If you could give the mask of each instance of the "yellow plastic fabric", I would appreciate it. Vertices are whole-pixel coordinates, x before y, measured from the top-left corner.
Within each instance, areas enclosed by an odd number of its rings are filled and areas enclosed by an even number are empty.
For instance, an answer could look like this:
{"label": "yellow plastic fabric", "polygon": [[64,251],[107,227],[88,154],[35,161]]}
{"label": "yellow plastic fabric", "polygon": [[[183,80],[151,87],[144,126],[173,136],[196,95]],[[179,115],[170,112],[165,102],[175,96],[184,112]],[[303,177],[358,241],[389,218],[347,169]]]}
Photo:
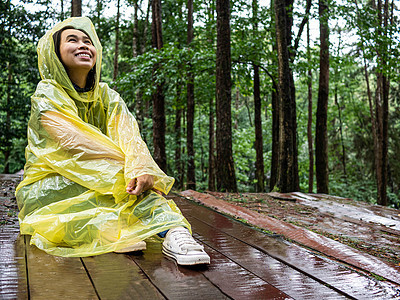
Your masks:
{"label": "yellow plastic fabric", "polygon": [[[78,257],[96,255],[121,249],[135,243],[146,239],[158,233],[176,226],[191,227],[173,201],[167,199],[150,190],[138,197],[126,194],[126,185],[132,179],[145,174],[154,175],[156,189],[167,194],[173,185],[174,179],[164,174],[154,161],[140,135],[136,121],[118,94],[103,83],[99,83],[101,64],[101,46],[92,23],[88,18],[71,18],[58,24],[41,38],[37,49],[38,53],[39,69],[42,79],[31,99],[31,115],[28,125],[28,141],[24,179],[17,188],[16,195],[20,210],[19,217],[21,234],[31,234],[31,244],[53,255],[68,257]],[[72,26],[77,29],[82,29],[90,36],[97,51],[95,89],[86,93],[78,93],[74,88],[62,64],[54,51],[53,33],[66,26]]]}

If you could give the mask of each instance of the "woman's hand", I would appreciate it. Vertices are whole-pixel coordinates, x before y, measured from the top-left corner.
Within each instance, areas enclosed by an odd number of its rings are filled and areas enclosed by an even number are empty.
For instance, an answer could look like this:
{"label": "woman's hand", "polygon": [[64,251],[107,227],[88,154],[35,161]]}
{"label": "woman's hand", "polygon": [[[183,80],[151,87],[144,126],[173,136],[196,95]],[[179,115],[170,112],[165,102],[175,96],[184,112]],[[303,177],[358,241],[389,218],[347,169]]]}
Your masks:
{"label": "woman's hand", "polygon": [[143,192],[152,189],[156,192],[161,195],[162,194],[160,191],[156,190],[153,188],[154,182],[154,176],[150,175],[145,174],[145,175],[140,176],[131,180],[128,184],[126,191],[129,194],[138,196]]}

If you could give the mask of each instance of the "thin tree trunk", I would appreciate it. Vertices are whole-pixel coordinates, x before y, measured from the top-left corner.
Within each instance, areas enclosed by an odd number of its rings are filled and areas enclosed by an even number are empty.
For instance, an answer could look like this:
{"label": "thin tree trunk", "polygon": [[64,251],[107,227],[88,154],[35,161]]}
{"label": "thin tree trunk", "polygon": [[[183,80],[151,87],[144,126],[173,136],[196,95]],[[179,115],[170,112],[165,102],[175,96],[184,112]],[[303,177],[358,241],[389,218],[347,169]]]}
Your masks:
{"label": "thin tree trunk", "polygon": [[64,1],[62,0],[60,2],[61,10],[60,17],[60,21],[63,21],[64,19]]}
{"label": "thin tree trunk", "polygon": [[[258,62],[253,63],[254,78],[253,83],[254,109],[255,140],[256,160],[256,181],[257,179],[256,188],[256,192],[264,192],[265,188],[264,183],[264,173],[263,150],[262,122],[261,115],[261,107],[260,84],[260,79]],[[258,32],[258,0],[252,0],[252,8],[254,21],[253,26],[253,31],[256,39]]]}
{"label": "thin tree trunk", "polygon": [[[134,58],[138,56],[140,54],[142,54],[141,51],[138,40],[139,34],[138,9],[139,11],[139,1],[135,1],[134,4],[134,22],[133,27],[132,50],[132,54]],[[140,131],[143,131],[144,112],[142,92],[138,89],[136,93],[136,100],[134,103],[134,109]]]}
{"label": "thin tree trunk", "polygon": [[[182,172],[181,173],[181,177],[182,187],[187,180],[185,177],[186,173],[187,175],[186,169],[187,171],[187,164],[182,160],[181,168]],[[182,108],[182,123],[180,124],[187,124],[187,119],[186,109]],[[184,144],[181,144],[182,148],[181,151],[181,155],[185,155],[187,154],[186,147],[186,143],[182,143]],[[183,85],[182,88],[183,90]],[[183,130],[182,131],[183,133]]]}
{"label": "thin tree trunk", "polygon": [[297,158],[296,129],[296,115],[295,102],[293,90],[294,86],[293,81],[292,72],[289,65],[290,61],[288,42],[291,34],[289,34],[292,22],[291,17],[287,15],[290,9],[290,5],[283,0],[275,0],[275,7],[276,29],[276,35],[278,55],[278,74],[279,78],[278,89],[278,98],[280,111],[279,122],[279,139],[280,143],[279,148],[278,176],[277,187],[282,192],[290,192],[299,190],[298,181]]}
{"label": "thin tree trunk", "polygon": [[146,15],[146,17],[143,30],[143,38],[142,40],[140,49],[141,49],[140,53],[143,54],[145,52],[146,40],[148,28],[149,20],[150,11],[152,3],[152,1],[148,1],[148,5]]}
{"label": "thin tree trunk", "polygon": [[97,0],[97,28],[99,28],[100,24],[101,10],[102,12],[102,5],[101,0]]}
{"label": "thin tree trunk", "polygon": [[311,62],[310,43],[310,39],[309,20],[307,23],[307,57],[309,69],[308,70],[308,118],[307,129],[308,147],[309,161],[308,192],[311,193],[313,192],[314,176],[314,159],[313,149],[312,126],[312,119],[313,113],[312,106],[313,102],[312,95],[312,71]]}
{"label": "thin tree trunk", "polygon": [[[341,106],[339,102],[339,98],[337,84],[336,80],[335,79],[334,95],[335,105],[336,105],[338,109],[339,125],[340,141],[342,150],[342,155],[341,160],[342,162],[344,175],[347,176],[346,159],[346,151],[344,143],[343,125],[342,116],[342,110]],[[337,52],[336,56],[339,57],[340,53],[341,43],[341,31],[339,28],[339,43],[337,48]],[[336,68],[335,71],[335,75],[338,74],[338,70]],[[335,78],[337,77],[336,75]]]}
{"label": "thin tree trunk", "polygon": [[275,186],[277,185],[278,173],[279,149],[279,122],[280,124],[279,115],[279,101],[277,92],[278,88],[274,83],[271,95],[272,117],[272,143],[271,166],[271,170],[269,186],[270,191],[273,191]]}
{"label": "thin tree trunk", "polygon": [[238,128],[238,119],[239,103],[240,95],[239,88],[237,85],[236,89],[235,98],[235,103],[234,120],[234,127],[236,131]]}
{"label": "thin tree trunk", "polygon": [[328,148],[327,125],[327,117],[329,93],[329,38],[328,15],[328,7],[325,0],[319,0],[319,7],[320,29],[320,73],[319,82],[318,101],[316,119],[316,169],[317,191],[319,193],[329,193],[328,164]]}
{"label": "thin tree trunk", "polygon": [[209,106],[210,106],[209,117],[209,160],[208,181],[208,190],[213,191],[217,190],[216,189],[215,182],[216,182],[215,173],[215,153],[214,155],[215,149],[215,140],[214,119],[214,108],[213,110],[214,104],[213,97],[210,97],[210,101]]}
{"label": "thin tree trunk", "polygon": [[[383,43],[387,43],[385,39],[378,40],[377,51],[378,60],[380,65],[377,69],[377,87],[375,101],[376,117],[378,128],[377,134],[379,147],[377,153],[377,174],[378,204],[386,206],[388,203],[387,198],[388,168],[387,170],[388,160],[388,138],[389,92],[389,80],[384,70],[387,68],[387,62],[385,56],[388,49],[388,46]],[[382,8],[382,1],[378,0],[378,8],[377,6],[378,14],[379,27],[378,29],[379,35],[387,37],[387,30],[389,17],[388,6],[388,0],[385,1]]]}
{"label": "thin tree trunk", "polygon": [[377,130],[377,148],[375,151],[375,156],[376,174],[378,194],[378,204],[384,205],[385,200],[382,199],[382,193],[385,194],[385,189],[383,184],[384,180],[383,150],[383,141],[384,137],[383,130],[383,101],[382,97],[383,93],[383,75],[378,72],[377,75],[377,88],[375,94],[375,117],[377,125],[376,124]]}
{"label": "thin tree trunk", "polygon": [[[208,171],[208,190],[212,191],[216,191],[216,181],[215,158],[215,128],[214,115],[215,117],[214,110],[214,98],[210,96],[209,103],[209,159],[208,166],[209,164]],[[208,7],[210,19],[209,22],[213,24],[215,23],[215,17],[214,19],[215,10],[213,6],[214,2],[209,0],[209,5]],[[214,45],[214,31],[209,29],[208,36],[208,41],[210,45]],[[215,77],[215,71],[210,70],[209,74],[210,78]]]}
{"label": "thin tree trunk", "polygon": [[[166,123],[165,112],[165,100],[163,90],[164,83],[158,83],[156,87],[156,91],[153,95],[153,113],[152,117],[153,121],[153,135],[154,155],[154,159],[159,166],[163,171],[166,171],[167,163],[166,159],[165,138]],[[163,48],[162,30],[161,9],[161,0],[153,0],[152,3],[152,40],[153,48],[160,50]],[[160,65],[155,65],[155,69],[160,68]]]}
{"label": "thin tree trunk", "polygon": [[[194,93],[194,75],[192,71],[192,66],[190,62],[188,62],[187,87],[187,149],[188,157],[187,180],[187,188],[195,190],[196,188],[195,168],[194,151],[193,130],[194,132],[194,112],[195,108]],[[187,42],[189,49],[193,39],[193,0],[187,0],[188,15],[187,36]]]}
{"label": "thin tree trunk", "polygon": [[118,66],[119,48],[119,29],[120,11],[120,0],[118,0],[117,3],[117,14],[116,18],[115,37],[115,41],[114,60],[114,64],[113,81],[115,81],[117,77],[118,73]]}
{"label": "thin tree trunk", "polygon": [[217,122],[216,126],[217,170],[217,189],[223,191],[237,192],[237,187],[232,149],[232,135],[231,112],[231,60],[230,37],[230,0],[216,0],[217,22],[217,44],[216,67],[216,112]]}
{"label": "thin tree trunk", "polygon": [[[278,177],[278,169],[279,147],[279,102],[277,92],[278,94],[277,78],[271,77],[273,86],[271,94],[272,123],[272,138],[271,163],[269,185],[269,190],[273,191],[276,186]],[[272,42],[273,40],[272,46],[273,52],[277,52],[276,43],[276,35],[275,33],[276,29],[272,25],[276,23],[275,20],[275,0],[271,0],[270,9],[271,20],[271,26],[270,30],[272,35]],[[277,65],[276,60],[274,65]]]}
{"label": "thin tree trunk", "polygon": [[[174,128],[175,132],[175,166],[177,174],[176,179],[176,188],[180,191],[183,187],[183,176],[184,176],[183,172],[181,156],[181,125],[182,113],[182,109],[181,107],[177,107],[175,114],[175,124]],[[179,102],[179,100],[181,96],[181,86],[179,82],[177,84],[177,98]]]}
{"label": "thin tree trunk", "polygon": [[255,65],[253,68],[254,70],[254,103],[255,113],[254,111],[255,117],[255,138],[256,160],[256,178],[257,182],[256,189],[257,192],[264,192],[264,173],[263,150],[263,140],[262,131],[261,108],[260,85],[259,67]]}
{"label": "thin tree trunk", "polygon": [[82,1],[80,0],[72,0],[71,3],[71,17],[78,17],[82,16]]}
{"label": "thin tree trunk", "polygon": [[338,109],[339,120],[339,124],[340,142],[342,150],[342,155],[341,160],[342,162],[344,175],[347,176],[346,161],[346,154],[344,142],[343,129],[343,125],[341,112],[341,108],[338,97],[337,87],[335,85],[334,93],[335,105],[336,105]]}
{"label": "thin tree trunk", "polygon": [[134,13],[133,18],[134,20],[133,25],[133,29],[132,48],[132,54],[134,58],[138,56],[139,49],[138,40],[139,31],[138,26],[138,14],[139,6],[138,1],[134,1]]}

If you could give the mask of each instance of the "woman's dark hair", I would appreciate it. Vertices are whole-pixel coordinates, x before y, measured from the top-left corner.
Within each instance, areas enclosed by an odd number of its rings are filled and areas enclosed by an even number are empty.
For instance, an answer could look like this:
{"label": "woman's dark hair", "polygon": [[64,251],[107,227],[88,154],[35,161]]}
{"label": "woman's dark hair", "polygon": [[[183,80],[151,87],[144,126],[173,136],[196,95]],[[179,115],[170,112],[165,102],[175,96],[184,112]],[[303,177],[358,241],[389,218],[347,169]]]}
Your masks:
{"label": "woman's dark hair", "polygon": [[[86,34],[89,38],[92,41],[90,37],[84,30],[75,28],[76,27],[70,26],[66,26],[64,27],[53,34],[53,38],[55,50],[57,56],[62,64],[65,66],[61,58],[60,49],[61,40],[61,36],[62,32],[68,29],[75,29],[80,31]],[[96,79],[96,63],[90,71],[89,71],[87,79],[85,88],[80,88],[75,84],[73,83],[75,89],[79,92],[86,92],[91,90],[94,88]]]}

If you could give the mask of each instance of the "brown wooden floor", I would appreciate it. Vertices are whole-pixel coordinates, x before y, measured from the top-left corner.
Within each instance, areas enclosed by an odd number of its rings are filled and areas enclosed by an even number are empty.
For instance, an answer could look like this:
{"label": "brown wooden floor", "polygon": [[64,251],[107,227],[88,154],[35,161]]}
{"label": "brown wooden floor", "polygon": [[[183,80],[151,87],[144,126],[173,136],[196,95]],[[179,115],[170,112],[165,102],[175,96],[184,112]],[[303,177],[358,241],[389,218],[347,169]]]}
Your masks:
{"label": "brown wooden floor", "polygon": [[62,258],[49,255],[30,245],[28,237],[19,236],[17,224],[0,225],[0,299],[209,299],[339,299],[343,298],[362,299],[400,299],[400,287],[395,283],[357,272],[343,264],[283,240],[277,236],[265,234],[244,224],[176,195],[174,199],[193,227],[194,237],[204,245],[211,258],[211,265],[207,267],[179,267],[174,262],[162,256],[160,243],[148,243],[148,249],[141,254],[118,254],[112,253],[88,258]]}

